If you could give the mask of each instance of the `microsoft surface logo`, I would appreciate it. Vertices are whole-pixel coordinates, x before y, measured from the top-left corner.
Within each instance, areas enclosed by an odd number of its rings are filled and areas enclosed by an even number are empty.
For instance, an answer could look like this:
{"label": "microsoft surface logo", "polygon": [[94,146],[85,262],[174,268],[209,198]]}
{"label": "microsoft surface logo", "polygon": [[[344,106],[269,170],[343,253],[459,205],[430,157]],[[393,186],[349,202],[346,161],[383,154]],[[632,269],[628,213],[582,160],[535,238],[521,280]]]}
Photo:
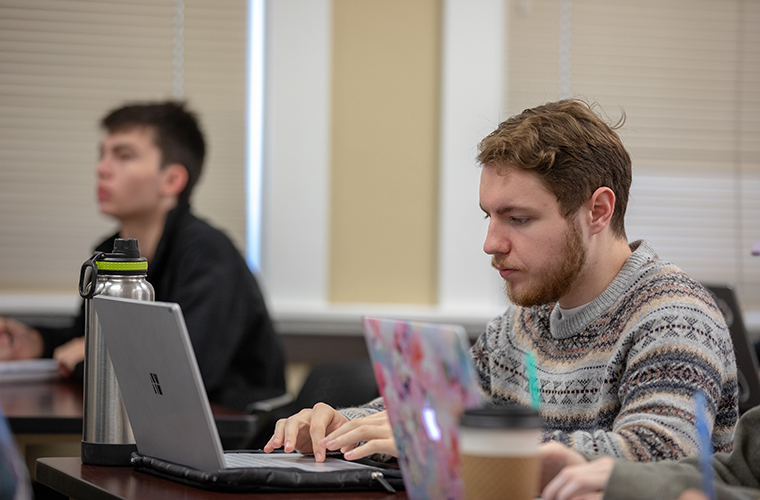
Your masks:
{"label": "microsoft surface logo", "polygon": [[150,373],[151,382],[153,387],[154,393],[159,394],[157,395],[162,395],[162,392],[157,374],[153,373]]}

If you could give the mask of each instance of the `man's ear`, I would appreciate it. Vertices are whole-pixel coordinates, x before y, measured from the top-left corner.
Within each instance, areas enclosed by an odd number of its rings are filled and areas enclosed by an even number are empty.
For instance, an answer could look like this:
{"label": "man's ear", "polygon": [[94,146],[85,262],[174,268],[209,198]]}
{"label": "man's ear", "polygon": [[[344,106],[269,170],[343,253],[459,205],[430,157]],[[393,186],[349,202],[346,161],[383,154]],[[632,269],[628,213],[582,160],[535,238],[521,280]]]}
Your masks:
{"label": "man's ear", "polygon": [[592,234],[601,233],[605,228],[609,226],[614,211],[616,198],[614,193],[609,187],[599,187],[593,194],[589,201],[591,211],[590,230]]}
{"label": "man's ear", "polygon": [[168,196],[179,196],[187,185],[189,176],[187,170],[184,166],[175,163],[166,166],[162,168],[162,193]]}

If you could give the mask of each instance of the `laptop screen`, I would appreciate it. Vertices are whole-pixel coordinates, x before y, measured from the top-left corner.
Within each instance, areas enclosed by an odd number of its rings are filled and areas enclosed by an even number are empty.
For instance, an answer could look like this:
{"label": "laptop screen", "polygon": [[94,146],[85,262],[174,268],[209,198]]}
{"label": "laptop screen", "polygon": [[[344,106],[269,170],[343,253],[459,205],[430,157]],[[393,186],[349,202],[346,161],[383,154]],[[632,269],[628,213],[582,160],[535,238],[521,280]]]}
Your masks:
{"label": "laptop screen", "polygon": [[402,320],[373,318],[366,317],[364,321],[364,331],[369,353],[372,359],[379,391],[383,397],[399,454],[398,459],[408,497],[413,500],[427,498],[459,498],[463,496],[460,480],[458,452],[458,423],[464,408],[476,406],[480,401],[480,393],[477,386],[464,329],[460,326],[440,325]]}

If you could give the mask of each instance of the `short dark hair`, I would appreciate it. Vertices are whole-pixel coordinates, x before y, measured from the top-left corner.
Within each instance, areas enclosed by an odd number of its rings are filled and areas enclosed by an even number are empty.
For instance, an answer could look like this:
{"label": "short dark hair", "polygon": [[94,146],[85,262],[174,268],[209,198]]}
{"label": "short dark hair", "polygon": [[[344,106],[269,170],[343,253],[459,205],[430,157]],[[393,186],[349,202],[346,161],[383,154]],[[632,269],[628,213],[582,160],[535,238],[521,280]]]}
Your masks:
{"label": "short dark hair", "polygon": [[619,237],[625,237],[624,220],[632,178],[631,159],[615,130],[624,124],[625,114],[617,123],[610,125],[594,111],[594,106],[581,100],[569,99],[549,103],[527,110],[504,121],[489,135],[480,142],[478,160],[483,167],[504,168],[508,166],[536,172],[544,184],[557,198],[564,218],[574,215],[599,187],[609,187],[615,193],[615,207],[611,223],[612,233]]}
{"label": "short dark hair", "polygon": [[184,166],[188,173],[188,183],[178,198],[187,201],[201,175],[206,151],[205,141],[196,116],[185,108],[185,102],[168,101],[129,104],[111,111],[102,119],[101,126],[109,133],[121,132],[137,128],[145,127],[153,131],[155,144],[161,151],[161,167],[176,163]]}

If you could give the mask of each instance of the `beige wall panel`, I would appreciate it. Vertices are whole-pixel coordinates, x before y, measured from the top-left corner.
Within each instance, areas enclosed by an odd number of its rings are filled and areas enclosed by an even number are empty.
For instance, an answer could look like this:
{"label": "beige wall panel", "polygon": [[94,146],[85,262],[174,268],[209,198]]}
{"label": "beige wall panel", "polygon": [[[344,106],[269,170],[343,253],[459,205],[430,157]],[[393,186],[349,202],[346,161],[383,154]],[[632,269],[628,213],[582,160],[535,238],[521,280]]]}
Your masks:
{"label": "beige wall panel", "polygon": [[437,193],[438,189],[437,169],[440,60],[440,3],[435,0],[376,0],[368,1],[336,0],[333,5],[333,131],[332,150],[330,266],[330,301],[335,302],[358,302],[431,304],[436,302]]}

